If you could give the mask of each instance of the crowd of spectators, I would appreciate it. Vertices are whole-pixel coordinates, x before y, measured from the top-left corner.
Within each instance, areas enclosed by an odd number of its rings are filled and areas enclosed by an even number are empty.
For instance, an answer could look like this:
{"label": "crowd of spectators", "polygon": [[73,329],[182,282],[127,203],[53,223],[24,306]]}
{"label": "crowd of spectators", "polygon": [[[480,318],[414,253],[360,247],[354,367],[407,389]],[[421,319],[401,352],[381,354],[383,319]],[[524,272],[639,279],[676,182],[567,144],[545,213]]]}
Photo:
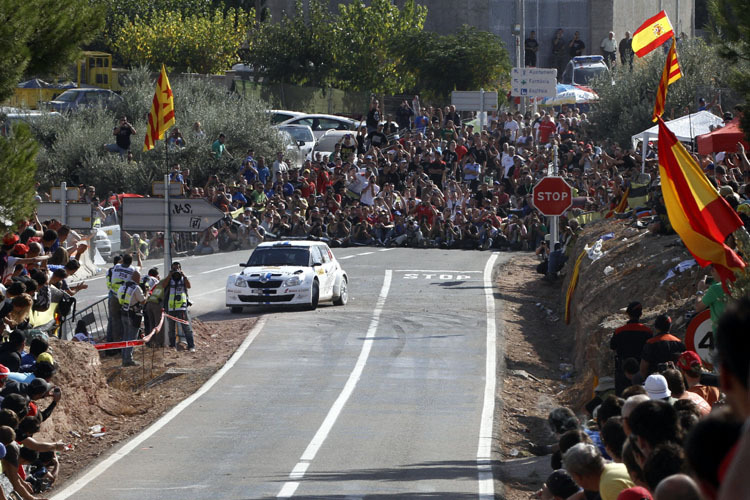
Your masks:
{"label": "crowd of spectators", "polygon": [[[87,240],[55,220],[41,222],[34,216],[30,221],[19,223],[18,232],[4,235],[0,249],[0,317],[3,329],[3,341],[0,345],[0,463],[3,473],[0,477],[0,498],[11,498],[11,491],[17,494],[13,498],[34,499],[49,488],[58,477],[59,467],[57,453],[67,449],[63,441],[46,441],[34,437],[51,415],[62,395],[62,390],[53,383],[58,367],[49,349],[49,337],[46,332],[55,330],[60,319],[70,312],[75,293],[88,287],[83,282],[70,286],[67,280],[78,271],[80,264],[77,257],[87,250]],[[32,315],[41,315],[50,310],[56,310],[56,316],[48,318],[48,324],[32,320]]]}
{"label": "crowd of spectators", "polygon": [[[227,214],[223,220],[201,232],[185,251],[202,254],[253,247],[266,239],[320,239],[334,246],[368,245],[475,250],[535,250],[541,261],[539,271],[553,279],[567,259],[584,222],[595,217],[620,217],[658,234],[672,233],[658,184],[658,164],[652,147],[643,159],[639,150],[589,138],[587,114],[572,105],[533,113],[501,112],[489,115],[483,128],[477,120],[469,121],[452,107],[436,108],[421,105],[417,98],[402,104],[397,114],[400,130],[383,126],[377,101],[372,103],[367,126],[343,136],[332,154],[315,153],[299,168],[292,168],[281,151],[272,159],[247,151],[244,155],[228,153],[231,136],[220,135],[211,150],[217,162],[243,157],[234,175],[224,179],[212,174],[204,185],[196,184],[187,170],[173,164],[170,179],[184,185],[184,198],[203,198]],[[717,391],[700,388],[700,375],[680,341],[669,334],[670,323],[664,317],[657,321],[655,336],[646,326],[626,328],[642,345],[612,339],[617,355],[616,394],[601,403],[612,412],[606,419],[600,409],[595,427],[601,432],[599,444],[588,425],[581,426],[572,416],[561,428],[560,456],[555,469],[566,468],[575,485],[588,491],[605,477],[617,484],[639,483],[653,493],[662,477],[651,472],[678,463],[682,472],[692,450],[680,448],[690,427],[701,429],[702,422],[730,421],[726,413],[705,415],[719,399]],[[37,339],[29,322],[32,311],[44,311],[57,302],[60,313],[85,283],[72,287],[65,282],[80,267],[76,256],[88,248],[86,240],[55,220],[39,221],[35,216],[4,237],[0,254],[0,290],[4,299],[0,313],[9,340],[0,348],[0,362],[6,349],[21,356],[26,345]],[[710,180],[747,224],[749,211],[747,184],[750,180],[750,163],[741,144],[736,151],[713,156],[694,156]],[[546,220],[532,206],[532,187],[551,171],[563,177],[573,188],[574,206],[561,220],[560,240],[551,242]],[[122,246],[139,260],[164,246],[163,235],[132,236],[123,231]],[[696,308],[710,308],[716,331],[726,297],[716,284],[707,283]],[[105,210],[118,207],[118,196],[97,197],[94,186],[82,186],[80,202],[91,203],[95,220],[106,218]],[[655,437],[628,415],[620,413],[646,394],[661,395],[636,407],[649,422],[665,422]],[[5,421],[0,411],[0,441],[10,450],[6,437],[12,431],[28,436],[30,427],[20,427],[27,415]],[[747,364],[744,373],[734,368],[739,387],[747,389]],[[611,467],[608,458],[636,466]],[[631,321],[638,324],[639,308],[633,304]],[[43,396],[60,398],[46,384]],[[182,135],[175,131],[169,139],[178,146]],[[13,373],[25,373],[21,366],[6,366]],[[602,499],[617,498],[603,492]],[[627,437],[624,447],[616,440]],[[672,481],[684,486],[686,479]]]}
{"label": "crowd of spectators", "polygon": [[581,420],[568,408],[556,408],[549,414],[548,422],[557,439],[552,445],[538,446],[537,453],[551,452],[551,473],[542,488],[532,496],[543,499],[662,500],[705,500],[746,498],[748,479],[746,474],[750,440],[747,424],[750,416],[750,373],[748,332],[750,328],[750,299],[744,298],[729,305],[718,320],[712,372],[705,368],[703,360],[670,333],[671,321],[667,315],[658,315],[652,328],[640,323],[641,305],[635,301],[627,306],[628,322],[614,333],[611,345],[619,357],[630,356],[617,364],[615,387],[599,387],[595,398],[586,405],[587,415]]}

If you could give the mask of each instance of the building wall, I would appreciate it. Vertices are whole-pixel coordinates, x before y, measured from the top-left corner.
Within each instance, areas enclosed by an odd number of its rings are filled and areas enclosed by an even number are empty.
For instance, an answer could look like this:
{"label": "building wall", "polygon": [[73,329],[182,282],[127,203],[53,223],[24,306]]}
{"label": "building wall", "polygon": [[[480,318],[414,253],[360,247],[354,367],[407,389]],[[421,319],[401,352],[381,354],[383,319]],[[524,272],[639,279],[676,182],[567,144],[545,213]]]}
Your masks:
{"label": "building wall", "polygon": [[[693,36],[693,24],[694,0],[523,0],[525,5],[525,36],[535,29],[540,45],[538,56],[538,66],[551,67],[551,42],[558,28],[563,28],[565,40],[570,40],[575,31],[579,31],[588,54],[601,54],[600,43],[613,30],[617,40],[621,39],[626,31],[634,31],[646,19],[665,9],[677,33],[681,31]],[[516,60],[515,40],[512,34],[512,25],[520,20],[519,6],[522,0],[416,0],[429,8],[425,26],[426,30],[444,34],[456,31],[464,23],[499,35],[505,44],[514,64]],[[283,11],[293,12],[295,0],[273,0],[268,3],[273,18],[278,19]],[[329,0],[333,11],[339,3],[349,3],[356,0]],[[407,0],[394,0],[400,8]]]}

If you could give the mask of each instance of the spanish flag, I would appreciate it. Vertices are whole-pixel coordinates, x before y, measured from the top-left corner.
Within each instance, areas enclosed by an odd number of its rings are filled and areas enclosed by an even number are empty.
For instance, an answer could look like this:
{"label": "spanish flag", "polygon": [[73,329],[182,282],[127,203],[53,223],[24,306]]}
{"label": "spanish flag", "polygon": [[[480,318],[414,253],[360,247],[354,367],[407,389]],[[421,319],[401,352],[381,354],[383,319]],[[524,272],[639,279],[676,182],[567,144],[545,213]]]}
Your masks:
{"label": "spanish flag", "polygon": [[163,139],[165,133],[175,122],[173,96],[164,65],[162,65],[161,73],[158,79],[150,113],[149,112],[148,127],[144,144],[143,151],[147,151],[154,148],[157,140]]}
{"label": "spanish flag", "polygon": [[673,28],[667,16],[666,12],[662,10],[660,13],[645,21],[635,32],[632,39],[632,49],[638,57],[642,57],[663,44],[674,36]]}
{"label": "spanish flag", "polygon": [[672,44],[668,53],[656,97],[652,121],[656,122],[658,117],[662,116],[664,111],[668,85],[672,84],[682,77],[682,73],[680,67],[675,48],[675,39],[673,38]]}
{"label": "spanish flag", "polygon": [[744,225],[737,214],[709,182],[696,162],[659,117],[658,151],[662,193],[670,222],[691,254],[702,267],[713,264],[721,276],[723,281],[735,279],[734,273],[744,268],[745,264],[739,256],[724,243],[728,235]]}

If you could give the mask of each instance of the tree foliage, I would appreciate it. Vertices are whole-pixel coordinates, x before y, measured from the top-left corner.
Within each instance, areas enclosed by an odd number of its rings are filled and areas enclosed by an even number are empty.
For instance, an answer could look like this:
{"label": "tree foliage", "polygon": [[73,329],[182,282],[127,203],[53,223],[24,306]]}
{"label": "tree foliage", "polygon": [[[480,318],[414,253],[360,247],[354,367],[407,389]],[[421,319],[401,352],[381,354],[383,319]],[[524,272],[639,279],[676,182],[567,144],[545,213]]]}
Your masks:
{"label": "tree foliage", "polygon": [[10,137],[0,137],[0,176],[4,180],[0,185],[0,230],[6,231],[14,227],[15,222],[30,216],[34,206],[35,182],[35,176],[37,168],[36,159],[38,146],[26,125],[22,124],[15,126]]}
{"label": "tree foliage", "polygon": [[509,56],[500,37],[465,25],[456,34],[442,35],[431,32],[407,32],[393,41],[393,49],[401,55],[399,72],[413,72],[415,81],[413,89],[425,93],[426,89],[438,98],[446,98],[452,90],[476,90],[482,88],[489,90],[497,90],[507,83],[511,67]]}
{"label": "tree foliage", "polygon": [[238,60],[238,51],[247,38],[247,32],[254,19],[252,12],[230,9],[225,12],[218,8],[209,14],[197,14],[187,15],[173,11],[154,12],[147,20],[137,16],[134,20],[126,22],[114,38],[113,48],[122,58],[125,63],[135,65],[146,64],[155,70],[163,64],[178,71],[191,71],[201,73],[214,73],[228,68]]}
{"label": "tree foliage", "polygon": [[[38,180],[45,186],[56,185],[63,181],[73,184],[94,184],[99,192],[148,192],[152,181],[162,179],[171,164],[177,163],[191,170],[191,178],[195,186],[203,186],[210,175],[217,174],[223,179],[230,175],[235,179],[239,168],[239,161],[217,163],[211,153],[211,144],[221,132],[226,133],[228,150],[238,159],[252,146],[258,154],[270,159],[283,147],[279,134],[271,127],[266,113],[267,104],[252,98],[242,98],[202,77],[172,78],[171,83],[174,95],[176,122],[186,141],[186,147],[169,151],[165,158],[165,141],[158,141],[154,150],[141,152],[147,125],[147,114],[155,87],[155,76],[144,66],[132,69],[127,84],[122,94],[124,102],[121,109],[88,108],[72,113],[65,118],[65,126],[61,126],[59,119],[53,116],[34,122],[32,132],[42,146],[38,156],[39,171]],[[128,162],[117,154],[107,152],[101,145],[114,142],[112,132],[119,116],[127,115],[138,133],[130,138],[134,161]],[[192,132],[192,126],[197,120],[201,123],[206,135],[198,136]]]}
{"label": "tree foliage", "polygon": [[[750,11],[746,0],[710,0],[709,4],[710,22],[710,30],[712,34],[712,40],[719,47],[719,54],[723,59],[731,64],[730,82],[734,89],[743,95],[745,102],[750,102]],[[749,141],[750,139],[750,113],[744,112],[742,119],[742,127]]]}
{"label": "tree foliage", "polygon": [[101,27],[101,17],[97,8],[91,6],[88,0],[73,0],[62,2],[51,0],[0,0],[0,39],[2,47],[0,51],[0,101],[12,94],[13,88],[26,75],[42,75],[53,74],[77,55],[81,44],[88,42],[94,37]]}
{"label": "tree foliage", "polygon": [[[631,136],[652,126],[652,117],[655,98],[666,56],[662,50],[656,50],[647,56],[634,62],[632,71],[626,66],[617,66],[613,72],[614,82],[606,75],[591,84],[599,96],[599,102],[592,107],[589,117],[591,122],[589,132],[598,140],[610,139],[624,147],[631,147]],[[729,70],[717,55],[715,49],[698,38],[679,43],[677,47],[678,57],[684,76],[668,88],[664,119],[676,118],[687,114],[688,110],[695,112],[695,104],[700,96],[710,96],[727,85]]]}
{"label": "tree foliage", "polygon": [[301,0],[297,0],[294,15],[290,16],[286,14],[277,22],[264,22],[257,30],[253,30],[251,43],[252,49],[246,53],[245,62],[261,70],[265,78],[275,82],[324,87],[332,84],[334,65],[334,47],[335,41],[330,27],[333,21],[328,9],[320,0],[312,0],[309,5],[306,17]]}
{"label": "tree foliage", "polygon": [[399,71],[400,54],[394,51],[390,41],[422,30],[427,14],[427,8],[416,4],[415,0],[407,0],[401,10],[389,0],[372,0],[367,7],[360,2],[339,5],[337,21],[332,28],[335,37],[336,63],[335,78],[341,88],[352,90],[395,93],[401,92],[413,85],[412,73]]}

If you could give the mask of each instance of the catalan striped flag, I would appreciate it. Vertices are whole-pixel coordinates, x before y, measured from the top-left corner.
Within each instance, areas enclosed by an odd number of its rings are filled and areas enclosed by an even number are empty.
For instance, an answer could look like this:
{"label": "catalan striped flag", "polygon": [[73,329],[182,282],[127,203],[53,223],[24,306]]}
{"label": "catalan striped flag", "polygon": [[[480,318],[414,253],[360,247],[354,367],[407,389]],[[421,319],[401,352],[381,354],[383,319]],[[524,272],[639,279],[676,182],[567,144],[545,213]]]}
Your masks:
{"label": "catalan striped flag", "polygon": [[687,248],[702,268],[713,263],[724,282],[735,279],[734,273],[744,268],[746,264],[725,242],[728,235],[743,226],[743,222],[725,199],[721,197],[706,177],[699,166],[659,116],[658,121],[659,132],[658,152],[662,194],[671,225],[678,234]]}
{"label": "catalan striped flag", "polygon": [[669,40],[674,34],[673,28],[665,11],[663,9],[661,12],[647,20],[634,32],[632,40],[632,48],[634,52],[639,58],[644,56],[663,44]]}
{"label": "catalan striped flag", "polygon": [[162,140],[166,132],[175,122],[173,96],[164,65],[162,65],[161,73],[158,78],[155,93],[153,98],[152,105],[148,120],[148,128],[144,143],[143,151],[147,151],[154,148],[157,140]]}
{"label": "catalan striped flag", "polygon": [[661,117],[664,111],[668,85],[672,84],[682,77],[682,73],[680,67],[675,47],[675,39],[673,38],[672,44],[669,50],[656,96],[652,121],[657,121],[657,117]]}

